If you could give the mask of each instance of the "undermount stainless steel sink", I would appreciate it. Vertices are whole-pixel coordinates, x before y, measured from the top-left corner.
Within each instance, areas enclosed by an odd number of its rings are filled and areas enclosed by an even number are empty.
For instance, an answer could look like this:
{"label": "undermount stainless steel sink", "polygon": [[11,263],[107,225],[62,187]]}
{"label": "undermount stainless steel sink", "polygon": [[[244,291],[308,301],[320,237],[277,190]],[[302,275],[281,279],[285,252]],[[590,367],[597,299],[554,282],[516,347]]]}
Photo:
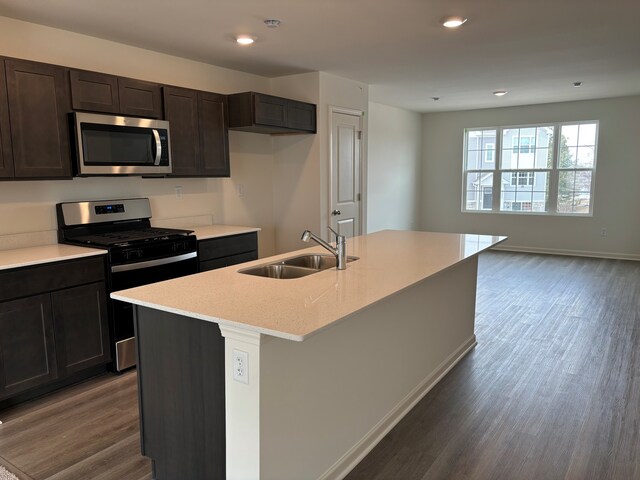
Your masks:
{"label": "undermount stainless steel sink", "polygon": [[[309,254],[292,257],[269,264],[261,265],[240,270],[238,272],[244,274],[277,279],[291,279],[303,277],[309,275],[331,268],[336,267],[337,262],[335,257],[331,255],[313,254]],[[346,258],[348,263],[359,259],[359,257],[350,256]]]}
{"label": "undermount stainless steel sink", "polygon": [[[336,267],[337,263],[336,257],[332,255],[318,254],[308,254],[294,257],[280,261],[285,265],[298,266],[318,270],[322,270]],[[347,259],[347,264],[358,259],[358,257],[348,256]]]}

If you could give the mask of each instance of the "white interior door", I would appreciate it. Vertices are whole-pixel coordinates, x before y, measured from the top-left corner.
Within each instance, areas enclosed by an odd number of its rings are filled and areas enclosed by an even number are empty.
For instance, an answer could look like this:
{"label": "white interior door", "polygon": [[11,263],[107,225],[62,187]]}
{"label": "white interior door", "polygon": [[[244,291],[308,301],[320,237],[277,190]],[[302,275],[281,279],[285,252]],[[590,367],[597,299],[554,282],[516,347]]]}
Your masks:
{"label": "white interior door", "polygon": [[353,114],[333,110],[331,114],[331,155],[330,208],[329,224],[335,231],[350,238],[361,234],[361,169],[362,117],[361,113]]}

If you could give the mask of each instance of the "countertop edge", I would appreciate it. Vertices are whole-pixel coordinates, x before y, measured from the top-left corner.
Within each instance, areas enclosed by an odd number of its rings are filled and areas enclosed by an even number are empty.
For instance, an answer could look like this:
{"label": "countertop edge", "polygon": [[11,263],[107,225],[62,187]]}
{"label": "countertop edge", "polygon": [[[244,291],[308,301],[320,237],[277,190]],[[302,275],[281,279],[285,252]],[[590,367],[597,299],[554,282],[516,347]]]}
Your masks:
{"label": "countertop edge", "polygon": [[[213,225],[209,226],[202,226],[190,227],[189,229],[194,231],[194,234],[198,241],[205,240],[249,233],[258,232],[262,230],[260,227],[229,226],[224,225]],[[220,227],[225,231],[215,232],[216,227]],[[210,234],[206,232],[210,230]]]}
{"label": "countertop edge", "polygon": [[111,293],[110,298],[143,307],[175,314],[182,316],[199,319],[200,320],[215,323],[266,335],[293,341],[301,342],[308,338],[311,334],[300,336],[287,333],[248,325],[244,323],[228,320],[222,318],[205,315],[194,312],[174,308],[130,298],[130,297],[119,295],[116,293]]}
{"label": "countertop edge", "polygon": [[[46,258],[35,258],[31,260],[20,261],[13,263],[9,263],[0,265],[0,271],[26,267],[71,260],[101,255],[106,255],[108,251],[98,249],[83,247],[79,247],[87,250],[87,252],[80,252],[72,254],[54,256]],[[24,249],[7,250],[6,252],[13,252],[22,250],[26,250],[29,248],[39,248],[37,247],[28,247]]]}

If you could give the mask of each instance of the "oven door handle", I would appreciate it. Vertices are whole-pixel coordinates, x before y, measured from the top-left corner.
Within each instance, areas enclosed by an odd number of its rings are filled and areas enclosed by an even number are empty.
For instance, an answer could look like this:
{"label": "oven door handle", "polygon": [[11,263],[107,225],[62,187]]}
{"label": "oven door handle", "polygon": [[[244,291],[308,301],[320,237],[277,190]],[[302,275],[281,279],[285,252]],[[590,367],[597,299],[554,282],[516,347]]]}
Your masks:
{"label": "oven door handle", "polygon": [[136,270],[157,266],[165,265],[186,260],[197,257],[197,252],[192,252],[184,254],[165,258],[134,263],[131,264],[117,265],[111,267],[111,272],[114,273]]}

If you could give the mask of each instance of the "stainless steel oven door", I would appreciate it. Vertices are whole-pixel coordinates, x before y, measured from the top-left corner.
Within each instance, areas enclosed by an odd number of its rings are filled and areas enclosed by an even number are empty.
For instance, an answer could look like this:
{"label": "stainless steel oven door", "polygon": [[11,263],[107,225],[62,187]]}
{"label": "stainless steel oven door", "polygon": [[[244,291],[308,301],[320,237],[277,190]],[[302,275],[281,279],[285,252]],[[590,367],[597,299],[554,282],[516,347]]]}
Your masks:
{"label": "stainless steel oven door", "polygon": [[[111,270],[111,292],[135,287],[197,273],[198,269],[198,263],[197,252],[188,252],[176,256],[120,265],[112,265]],[[136,362],[136,353],[134,332],[133,307],[130,303],[112,300],[113,318],[113,329],[112,333],[115,344],[114,348],[115,368],[118,371],[134,366]]]}

